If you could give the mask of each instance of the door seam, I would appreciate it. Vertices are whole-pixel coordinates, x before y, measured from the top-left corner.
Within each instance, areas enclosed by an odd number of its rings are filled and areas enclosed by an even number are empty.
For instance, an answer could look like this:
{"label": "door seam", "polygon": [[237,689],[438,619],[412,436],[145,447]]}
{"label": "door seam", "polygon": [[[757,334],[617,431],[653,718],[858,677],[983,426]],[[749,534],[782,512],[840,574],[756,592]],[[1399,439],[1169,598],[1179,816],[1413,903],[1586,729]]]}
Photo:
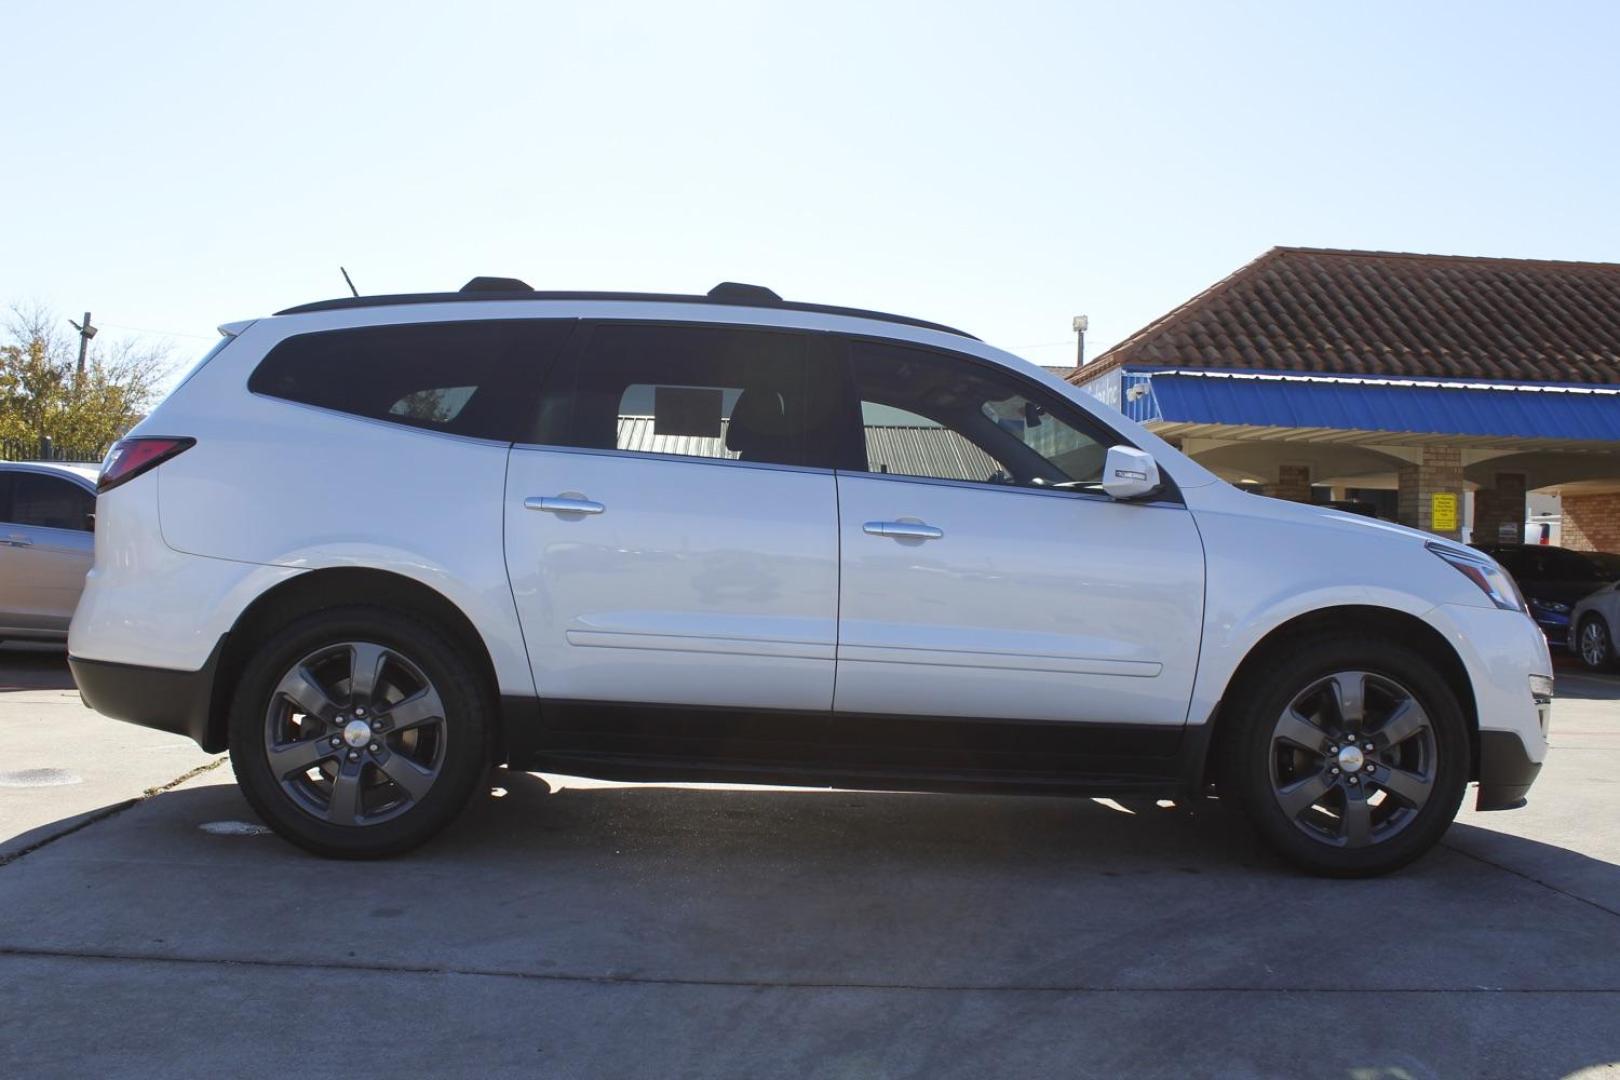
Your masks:
{"label": "door seam", "polygon": [[840,476],[837,469],[832,474],[834,482],[835,522],[835,608],[833,658],[832,691],[827,710],[829,716],[836,712],[837,688],[842,622],[842,574],[843,570],[842,547],[842,506]]}
{"label": "door seam", "polygon": [[501,542],[500,546],[503,568],[508,584],[508,594],[512,604],[512,612],[535,697],[539,698],[539,679],[534,667],[534,659],[527,643],[521,608],[517,600],[512,575],[512,555],[509,545],[509,521],[511,514],[511,482],[516,448],[514,443],[507,446],[506,466],[503,476],[503,489],[501,511]]}

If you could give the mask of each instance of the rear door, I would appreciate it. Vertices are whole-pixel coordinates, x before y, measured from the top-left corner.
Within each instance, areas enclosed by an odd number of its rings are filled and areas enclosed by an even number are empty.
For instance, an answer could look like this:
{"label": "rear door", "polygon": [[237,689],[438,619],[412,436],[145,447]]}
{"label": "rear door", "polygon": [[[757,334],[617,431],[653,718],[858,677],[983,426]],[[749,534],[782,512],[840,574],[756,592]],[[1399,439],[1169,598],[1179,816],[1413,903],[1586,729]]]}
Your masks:
{"label": "rear door", "polygon": [[532,440],[511,453],[506,494],[506,548],[509,573],[539,693],[553,702],[608,702],[827,711],[832,704],[838,597],[837,493],[824,431],[834,413],[827,382],[811,370],[819,346],[812,335],[692,324],[603,323],[588,325],[546,391]]}
{"label": "rear door", "polygon": [[81,594],[93,555],[93,517],[96,497],[84,486],[66,478],[41,472],[13,470],[6,474],[4,503],[0,503],[0,622],[6,629],[64,634]]}
{"label": "rear door", "polygon": [[1186,719],[1200,643],[1204,566],[1202,546],[1190,513],[1173,497],[1141,503],[1114,502],[1097,486],[1110,434],[1074,405],[1011,372],[966,356],[888,343],[853,341],[851,365],[865,433],[866,469],[838,475],[843,560],[836,712],[1073,722],[1178,729]]}

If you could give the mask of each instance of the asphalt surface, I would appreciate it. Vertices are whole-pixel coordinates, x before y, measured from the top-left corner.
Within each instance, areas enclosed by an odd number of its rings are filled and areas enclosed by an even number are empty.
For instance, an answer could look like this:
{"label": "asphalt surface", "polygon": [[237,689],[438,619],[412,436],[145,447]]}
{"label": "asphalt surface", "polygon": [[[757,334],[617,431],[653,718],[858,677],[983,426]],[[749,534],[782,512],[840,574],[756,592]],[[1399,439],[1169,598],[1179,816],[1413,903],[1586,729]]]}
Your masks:
{"label": "asphalt surface", "polygon": [[1230,814],[1072,800],[612,785],[497,771],[490,792],[445,836],[411,856],[380,863],[333,863],[303,854],[263,831],[236,790],[227,764],[182,740],[105,721],[80,706],[59,653],[0,650],[0,1074],[11,1076],[406,1075],[918,1077],[1089,1076],[1570,1077],[1620,1070],[1620,681],[1562,674],[1553,718],[1553,754],[1524,811],[1463,815],[1437,851],[1397,877],[1336,883],[1299,876],[1268,856]]}

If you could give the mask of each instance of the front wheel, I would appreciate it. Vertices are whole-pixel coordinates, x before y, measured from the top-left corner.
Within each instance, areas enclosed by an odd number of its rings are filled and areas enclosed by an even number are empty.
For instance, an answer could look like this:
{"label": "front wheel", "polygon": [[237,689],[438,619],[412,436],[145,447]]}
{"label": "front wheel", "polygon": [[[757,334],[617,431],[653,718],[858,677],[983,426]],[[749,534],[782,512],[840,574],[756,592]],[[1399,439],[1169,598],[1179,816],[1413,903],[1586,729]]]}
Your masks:
{"label": "front wheel", "polygon": [[427,840],[462,811],[487,766],[491,707],[487,690],[463,655],[434,628],[403,614],[368,605],[321,612],[293,622],[262,645],[238,682],[229,725],[229,754],[241,788],[249,803],[277,833],[308,850],[327,856],[374,857],[398,853]]}
{"label": "front wheel", "polygon": [[1471,751],[1465,721],[1455,695],[1432,667],[1410,651],[1378,639],[1346,636],[1313,640],[1268,668],[1264,677],[1237,689],[1227,721],[1237,725],[1226,745],[1221,794],[1239,801],[1262,838],[1285,858],[1311,872],[1338,878],[1384,874],[1411,861],[1436,844],[1457,813],[1467,781]]}
{"label": "front wheel", "polygon": [[1606,622],[1596,614],[1585,617],[1576,634],[1577,651],[1584,665],[1591,671],[1605,671],[1613,664],[1615,657],[1614,643]]}

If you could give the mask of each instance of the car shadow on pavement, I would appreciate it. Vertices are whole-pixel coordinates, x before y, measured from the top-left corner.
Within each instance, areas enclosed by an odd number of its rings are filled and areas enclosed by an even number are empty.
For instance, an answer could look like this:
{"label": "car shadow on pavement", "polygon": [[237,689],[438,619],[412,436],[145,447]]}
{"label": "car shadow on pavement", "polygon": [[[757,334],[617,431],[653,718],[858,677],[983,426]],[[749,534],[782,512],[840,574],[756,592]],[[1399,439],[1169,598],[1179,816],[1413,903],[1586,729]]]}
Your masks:
{"label": "car shadow on pavement", "polygon": [[1555,697],[1582,700],[1620,700],[1620,678],[1612,675],[1600,675],[1587,672],[1559,672],[1556,676],[1556,686]]}
{"label": "car shadow on pavement", "polygon": [[0,647],[0,693],[24,690],[74,690],[76,686],[67,665],[65,647],[60,645],[21,643],[7,643]]}
{"label": "car shadow on pavement", "polygon": [[626,852],[811,860],[886,858],[996,864],[1014,860],[1093,860],[1097,874],[1150,862],[1161,872],[1200,874],[1216,862],[1244,870],[1281,868],[1251,835],[1245,823],[1210,800],[1197,811],[1152,800],[916,793],[830,789],[728,787],[719,785],[615,785],[501,769],[493,774],[490,797],[477,799],[451,833],[423,849],[424,856],[447,847],[521,859],[540,856],[553,848],[609,843]]}

